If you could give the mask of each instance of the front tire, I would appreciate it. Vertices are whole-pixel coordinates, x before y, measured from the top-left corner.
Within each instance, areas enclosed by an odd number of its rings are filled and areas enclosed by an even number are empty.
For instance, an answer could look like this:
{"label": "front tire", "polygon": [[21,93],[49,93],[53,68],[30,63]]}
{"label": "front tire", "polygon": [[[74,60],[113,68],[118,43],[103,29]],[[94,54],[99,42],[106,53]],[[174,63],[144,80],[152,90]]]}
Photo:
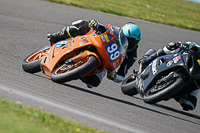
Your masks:
{"label": "front tire", "polygon": [[64,64],[60,66],[56,69],[55,69],[51,75],[51,79],[55,82],[59,83],[63,83],[69,81],[77,79],[90,72],[97,67],[98,63],[98,59],[94,56],[89,56],[85,58],[86,59],[81,60],[78,62],[70,64],[71,65]]}
{"label": "front tire", "polygon": [[131,96],[138,94],[138,92],[135,86],[136,86],[136,80],[133,74],[132,74],[124,80],[121,85],[121,89],[122,93],[126,95]]}
{"label": "front tire", "polygon": [[41,71],[40,64],[42,57],[45,56],[50,48],[50,47],[47,46],[43,48],[32,53],[25,58],[22,63],[22,69],[27,72],[30,73],[35,73]]}
{"label": "front tire", "polygon": [[156,85],[155,85],[148,90],[144,95],[143,98],[144,102],[150,104],[154,104],[163,100],[167,100],[173,97],[174,96],[179,92],[180,92],[182,88],[183,88],[185,84],[182,78],[181,73],[178,78],[163,85],[163,87],[159,87]]}

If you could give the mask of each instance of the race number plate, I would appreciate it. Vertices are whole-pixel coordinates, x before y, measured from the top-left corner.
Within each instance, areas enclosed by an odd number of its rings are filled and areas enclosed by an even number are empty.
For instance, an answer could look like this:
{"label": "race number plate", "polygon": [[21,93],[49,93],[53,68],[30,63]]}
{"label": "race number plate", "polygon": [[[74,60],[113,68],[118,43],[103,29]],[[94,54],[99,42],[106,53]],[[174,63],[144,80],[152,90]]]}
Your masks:
{"label": "race number plate", "polygon": [[112,62],[119,58],[120,56],[119,50],[117,44],[113,41],[111,42],[107,45],[106,44],[105,48],[109,56],[110,62]]}

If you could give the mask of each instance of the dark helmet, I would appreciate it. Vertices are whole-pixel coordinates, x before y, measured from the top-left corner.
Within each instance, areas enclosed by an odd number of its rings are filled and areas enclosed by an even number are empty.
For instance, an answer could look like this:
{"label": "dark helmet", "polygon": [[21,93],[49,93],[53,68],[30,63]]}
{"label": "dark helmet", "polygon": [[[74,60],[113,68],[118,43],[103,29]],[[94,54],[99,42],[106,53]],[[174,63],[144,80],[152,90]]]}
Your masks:
{"label": "dark helmet", "polygon": [[138,26],[133,23],[128,23],[124,25],[121,29],[123,33],[127,38],[129,43],[128,49],[131,50],[136,47],[141,38],[141,32]]}

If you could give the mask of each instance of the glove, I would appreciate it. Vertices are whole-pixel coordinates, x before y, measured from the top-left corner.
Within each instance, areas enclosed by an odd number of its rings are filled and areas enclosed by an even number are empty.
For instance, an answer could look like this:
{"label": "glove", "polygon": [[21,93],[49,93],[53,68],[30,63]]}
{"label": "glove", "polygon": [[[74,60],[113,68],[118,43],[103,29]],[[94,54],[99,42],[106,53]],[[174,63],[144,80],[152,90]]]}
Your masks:
{"label": "glove", "polygon": [[148,63],[148,58],[143,58],[139,59],[138,63],[144,65],[142,66],[146,66]]}
{"label": "glove", "polygon": [[180,42],[169,42],[166,47],[168,50],[173,51],[171,50],[175,50],[179,48],[180,48],[180,47],[182,43]]}
{"label": "glove", "polygon": [[117,74],[116,71],[108,71],[107,74],[107,78],[117,83],[121,83],[124,79],[125,81],[125,77]]}
{"label": "glove", "polygon": [[48,41],[52,42],[50,43],[55,43],[59,41],[58,39],[58,35],[56,34],[47,34],[47,37]]}
{"label": "glove", "polygon": [[89,22],[89,27],[92,28],[97,31],[99,27],[99,25],[97,21],[96,20],[92,20],[90,21]]}

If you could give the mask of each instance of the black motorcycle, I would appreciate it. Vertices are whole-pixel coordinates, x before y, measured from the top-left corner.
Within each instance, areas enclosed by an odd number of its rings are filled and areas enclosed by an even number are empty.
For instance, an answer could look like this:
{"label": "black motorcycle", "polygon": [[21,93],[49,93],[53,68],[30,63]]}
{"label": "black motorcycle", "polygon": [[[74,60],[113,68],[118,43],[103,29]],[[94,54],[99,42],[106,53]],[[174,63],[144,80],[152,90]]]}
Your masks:
{"label": "black motorcycle", "polygon": [[121,85],[121,91],[125,94],[131,96],[135,95],[139,93],[140,95],[143,99],[145,103],[153,104],[163,100],[168,100],[172,98],[180,97],[181,96],[192,92],[199,88],[198,84],[196,83],[200,83],[200,54],[197,52],[192,51],[188,49],[189,50],[184,50],[184,52],[178,53],[176,54],[166,55],[159,57],[154,60],[144,69],[141,63],[139,64],[139,68],[138,70],[134,70],[132,74],[123,81]]}

